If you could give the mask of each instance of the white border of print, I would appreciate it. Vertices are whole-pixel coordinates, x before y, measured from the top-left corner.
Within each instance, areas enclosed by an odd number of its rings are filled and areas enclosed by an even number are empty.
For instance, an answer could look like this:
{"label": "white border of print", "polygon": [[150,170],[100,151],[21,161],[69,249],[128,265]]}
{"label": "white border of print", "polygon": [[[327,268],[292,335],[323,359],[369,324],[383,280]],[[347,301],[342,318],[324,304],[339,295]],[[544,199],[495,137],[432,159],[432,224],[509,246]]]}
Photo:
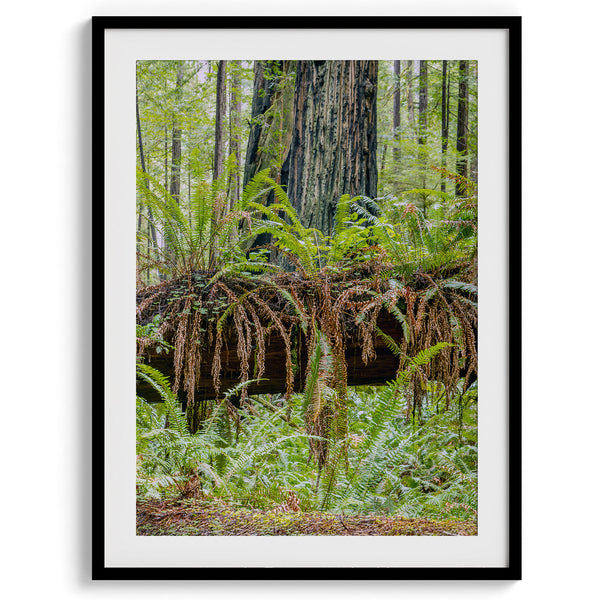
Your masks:
{"label": "white border of print", "polygon": [[[106,405],[105,420],[105,567],[506,567],[508,563],[508,488],[507,463],[508,441],[507,337],[508,125],[508,31],[500,30],[391,29],[387,30],[285,30],[115,29],[106,31],[105,74],[105,186],[105,374]],[[473,537],[150,537],[135,536],[135,406],[131,400],[135,394],[135,137],[135,63],[142,59],[287,59],[467,59],[479,61],[479,190],[484,201],[479,206],[479,536]]]}

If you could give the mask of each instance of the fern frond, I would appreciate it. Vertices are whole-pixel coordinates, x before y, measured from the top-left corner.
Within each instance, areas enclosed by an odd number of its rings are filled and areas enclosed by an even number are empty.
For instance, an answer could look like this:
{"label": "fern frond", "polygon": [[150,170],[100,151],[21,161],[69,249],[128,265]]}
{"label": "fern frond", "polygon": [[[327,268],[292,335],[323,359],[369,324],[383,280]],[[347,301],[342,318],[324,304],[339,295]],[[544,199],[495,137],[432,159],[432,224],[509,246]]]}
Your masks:
{"label": "fern frond", "polygon": [[337,204],[334,220],[334,230],[333,234],[334,238],[342,233],[343,229],[347,226],[347,222],[350,216],[350,208],[355,199],[351,199],[350,194],[344,194],[339,200]]}
{"label": "fern frond", "polygon": [[441,287],[449,289],[454,289],[470,293],[477,294],[478,292],[478,287],[471,283],[461,281],[451,280],[446,280],[437,284]]}
{"label": "fern frond", "polygon": [[317,328],[314,333],[315,337],[314,349],[309,361],[309,369],[307,378],[305,383],[304,398],[304,411],[307,418],[313,423],[322,412],[324,399],[330,396],[333,391],[327,388],[326,383],[331,376],[332,366],[332,360],[330,352],[330,348],[325,336]]}
{"label": "fern frond", "polygon": [[453,344],[446,342],[439,342],[433,346],[422,350],[413,358],[409,357],[410,362],[416,366],[422,366],[428,364],[442,349],[446,347],[453,346]]}
{"label": "fern frond", "polygon": [[187,423],[184,415],[180,409],[177,397],[172,392],[168,378],[159,371],[148,365],[141,363],[136,363],[137,376],[148,383],[159,393],[165,404],[169,420],[170,426],[181,435],[185,435],[188,431]]}

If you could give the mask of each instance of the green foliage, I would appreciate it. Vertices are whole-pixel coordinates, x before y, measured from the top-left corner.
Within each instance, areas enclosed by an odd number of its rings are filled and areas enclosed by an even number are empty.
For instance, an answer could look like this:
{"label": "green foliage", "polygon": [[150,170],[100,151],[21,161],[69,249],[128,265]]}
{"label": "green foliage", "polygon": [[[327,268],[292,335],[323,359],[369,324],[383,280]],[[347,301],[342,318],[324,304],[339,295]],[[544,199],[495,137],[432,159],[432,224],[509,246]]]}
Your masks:
{"label": "green foliage", "polygon": [[[410,200],[429,216],[430,208],[438,201],[434,192],[441,192],[443,183],[447,190],[455,188],[455,180],[446,178],[435,169],[442,167],[457,171],[457,161],[461,159],[456,150],[457,112],[456,108],[458,93],[459,78],[458,61],[446,61],[446,89],[450,105],[448,129],[448,136],[445,141],[442,135],[442,120],[443,66],[441,60],[427,60],[428,79],[428,100],[426,109],[427,131],[420,141],[418,116],[419,108],[419,82],[418,61],[412,61],[412,70],[409,66],[409,61],[401,61],[401,70],[398,78],[393,71],[393,61],[379,61],[377,125],[378,129],[378,195],[401,198],[407,190],[424,189],[426,193],[412,195]],[[469,67],[469,109],[468,154],[466,158],[471,164],[476,160],[478,149],[477,129],[478,125],[478,107],[477,62],[471,61]],[[400,96],[400,125],[395,131],[393,125],[394,95],[397,90]],[[409,89],[412,93],[412,106],[409,102]]]}
{"label": "green foliage", "polygon": [[[267,169],[258,173],[245,188],[242,198],[242,206],[245,211],[253,211],[255,216],[250,237],[253,238],[264,233],[270,234],[278,251],[294,260],[294,264],[299,268],[304,275],[311,276],[317,272],[317,258],[319,253],[318,240],[319,232],[314,229],[305,228],[301,223],[296,212],[282,187],[269,176]],[[274,192],[275,203],[269,205],[261,204],[260,200],[268,196],[270,192]]]}
{"label": "green foliage", "polygon": [[136,324],[136,337],[138,344],[138,355],[141,354],[143,348],[147,346],[153,346],[157,354],[168,351],[173,349],[173,346],[164,340],[163,336],[160,332],[160,328],[162,320],[160,315],[155,315],[153,319],[145,325]]}
{"label": "green foliage", "polygon": [[[329,510],[352,512],[383,512],[410,517],[426,516],[440,519],[451,516],[463,519],[475,518],[477,508],[477,445],[460,442],[458,413],[451,411],[431,415],[418,427],[403,418],[402,404],[395,389],[391,387],[377,397],[377,407],[372,415],[367,416],[359,448],[352,451],[349,460],[351,468],[346,476],[342,473]],[[472,410],[462,416],[467,419],[469,434],[473,434],[476,423]],[[361,402],[371,400],[360,393]],[[385,414],[386,418],[382,420],[380,414]]]}
{"label": "green foliage", "polygon": [[[249,214],[238,210],[227,212],[226,207],[228,202],[225,193],[231,165],[231,158],[223,175],[211,185],[202,182],[196,187],[186,211],[182,205],[166,190],[160,182],[142,171],[138,171],[139,182],[138,187],[142,192],[143,204],[150,209],[153,215],[154,226],[159,233],[162,241],[155,250],[157,260],[149,263],[147,267],[156,266],[163,272],[172,277],[199,270],[208,270],[227,265],[242,258],[237,231],[241,220],[249,220]],[[147,241],[148,237],[138,233],[139,237]]]}
{"label": "green foliage", "polygon": [[[405,242],[395,233],[394,228],[387,220],[378,218],[382,211],[380,206],[372,199],[362,196],[343,195],[338,201],[334,218],[334,230],[332,236],[325,236],[318,230],[304,227],[283,188],[268,175],[268,169],[257,174],[244,190],[242,205],[244,211],[255,211],[250,239],[264,232],[270,234],[278,251],[290,259],[304,277],[313,277],[323,268],[348,267],[349,263],[361,262],[379,256],[378,249],[379,245],[385,251],[389,245],[394,259],[403,262],[407,260]],[[267,206],[259,202],[272,191],[277,202]]]}
{"label": "green foliage", "polygon": [[[243,420],[232,423],[228,394],[197,434],[187,432],[184,418],[169,390],[168,382],[156,372],[142,365],[140,372],[152,378],[165,401],[165,405],[149,405],[139,398],[137,412],[138,492],[139,498],[159,498],[183,494],[192,480],[199,482],[201,497],[225,500],[228,504],[265,509],[272,508],[283,500],[288,489],[298,494],[303,511],[324,510],[348,514],[383,513],[407,517],[426,517],[438,520],[457,519],[468,520],[477,518],[477,393],[474,387],[463,396],[458,406],[446,410],[445,398],[433,384],[428,387],[428,400],[419,421],[405,418],[405,410],[408,403],[404,390],[411,370],[424,365],[443,348],[431,349],[412,359],[410,366],[398,379],[384,387],[351,389],[348,396],[350,433],[347,439],[331,439],[330,466],[320,475],[316,464],[309,462],[309,442],[319,440],[318,436],[309,435],[297,427],[298,418],[308,411],[305,397],[292,397],[292,423],[286,420],[287,408],[274,398],[256,400],[251,410],[242,410]],[[325,353],[316,351],[315,360]]]}
{"label": "green foliage", "polygon": [[[273,488],[267,476],[260,476],[256,471],[271,455],[284,456],[283,448],[293,446],[294,442],[312,437],[300,432],[293,431],[287,424],[280,434],[272,435],[279,425],[283,409],[268,414],[233,437],[231,433],[231,419],[229,398],[236,395],[242,387],[252,382],[247,382],[229,391],[199,432],[195,434],[190,433],[185,416],[172,392],[167,378],[155,369],[147,365],[137,364],[137,376],[150,383],[159,393],[165,404],[153,406],[141,398],[137,398],[137,491],[140,498],[159,498],[165,495],[182,494],[188,489],[190,480],[199,481],[201,491],[205,489],[216,497],[223,497],[232,502],[247,503],[257,498],[268,496],[268,490],[279,489],[283,481]],[[248,477],[254,472],[254,478]]]}
{"label": "green foliage", "polygon": [[[474,519],[477,515],[477,390],[452,380],[451,390],[428,381],[427,370],[433,361],[450,363],[448,357],[455,349],[463,366],[468,352],[476,355],[472,322],[464,329],[460,308],[476,303],[477,184],[452,172],[460,159],[452,143],[442,152],[440,104],[442,84],[441,61],[429,61],[428,131],[422,135],[406,101],[402,103],[399,129],[392,130],[390,103],[397,89],[407,101],[410,87],[416,95],[416,74],[404,62],[400,77],[391,76],[391,61],[380,61],[378,102],[380,199],[344,194],[337,203],[332,236],[304,226],[278,178],[287,152],[284,119],[284,94],[292,90],[293,69],[284,74],[273,62],[264,74],[282,100],[252,122],[268,129],[271,164],[252,179],[238,200],[233,181],[240,176],[243,162],[232,154],[221,177],[212,182],[215,75],[212,61],[141,61],[136,74],[146,167],[138,171],[138,269],[148,283],[207,271],[205,290],[235,277],[254,282],[284,299],[297,319],[292,326],[309,340],[308,365],[293,364],[295,371],[306,368],[304,393],[290,398],[245,398],[248,380],[216,401],[196,434],[190,433],[185,416],[167,378],[147,364],[137,364],[137,375],[158,393],[163,402],[153,405],[137,398],[137,489],[139,498],[202,496],[259,509],[273,508],[291,489],[300,497],[302,508],[345,513],[384,513],[413,517]],[[335,344],[333,309],[323,318],[307,311],[293,289],[265,276],[283,269],[297,271],[302,278],[330,283],[330,276],[358,273],[365,262],[376,266],[344,299],[360,307],[355,324],[379,337],[402,364],[396,380],[375,390],[345,390],[343,344]],[[445,318],[452,345],[444,342],[408,355],[405,347],[377,328],[377,315],[382,306],[397,319],[407,344],[416,344],[423,321],[433,329]],[[235,82],[248,118],[252,64],[232,60],[228,66],[231,83]],[[228,305],[215,320],[214,336],[223,335],[227,321],[240,316],[252,290],[228,295]],[[171,350],[160,334],[166,330],[158,318],[137,328],[138,345]],[[472,79],[468,162],[476,161],[476,79]],[[177,128],[182,139],[182,164],[168,154]],[[449,60],[447,87],[455,100],[459,73]],[[230,135],[242,138],[249,120],[228,123]],[[191,323],[192,307],[182,311],[180,344]],[[263,233],[273,241],[262,248],[252,248],[253,241]],[[169,182],[180,174],[181,192],[171,195]],[[232,401],[241,388],[242,407],[234,408]],[[277,318],[272,312],[264,327],[272,329]],[[194,383],[189,384],[188,402],[193,401]],[[453,111],[449,128],[457,130]],[[261,323],[252,323],[262,336]],[[347,309],[342,298],[338,311]]]}

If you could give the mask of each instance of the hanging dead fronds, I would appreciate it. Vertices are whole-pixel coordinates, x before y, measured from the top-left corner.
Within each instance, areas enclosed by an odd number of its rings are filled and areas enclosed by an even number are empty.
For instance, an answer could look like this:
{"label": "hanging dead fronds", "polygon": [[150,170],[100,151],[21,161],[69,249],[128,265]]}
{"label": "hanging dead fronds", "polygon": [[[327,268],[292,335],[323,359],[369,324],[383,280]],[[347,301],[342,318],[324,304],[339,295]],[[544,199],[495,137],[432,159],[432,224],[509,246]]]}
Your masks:
{"label": "hanging dead fronds", "polygon": [[[461,377],[466,388],[477,377],[477,290],[475,284],[461,280],[458,272],[450,278],[419,271],[406,281],[386,277],[386,266],[375,261],[363,263],[353,271],[325,268],[308,278],[296,273],[282,273],[270,276],[238,275],[215,279],[213,271],[200,271],[138,291],[137,306],[138,325],[143,326],[157,322],[156,331],[165,342],[172,345],[173,390],[184,392],[188,407],[207,416],[221,393],[221,377],[233,367],[224,359],[229,348],[235,349],[237,379],[241,383],[264,376],[269,345],[279,338],[282,347],[281,366],[286,397],[304,388],[306,403],[305,419],[311,433],[324,439],[335,433],[336,440],[343,438],[346,431],[346,389],[348,381],[347,349],[349,344],[361,345],[361,360],[367,370],[383,347],[397,357],[399,371],[406,367],[407,359],[441,342],[448,343],[429,363],[414,369],[410,385],[412,399],[408,410],[418,413],[427,382],[433,380],[443,383],[450,398],[455,394]],[[201,378],[206,379],[207,368],[213,384],[212,404],[207,397],[198,402],[196,391]],[[154,345],[138,335],[138,355],[151,359]],[[323,464],[327,453],[327,443],[311,442],[319,464]],[[382,318],[397,324],[385,335],[379,327]],[[248,392],[245,385],[237,401],[245,402]],[[301,359],[306,361],[304,369],[297,368]]]}

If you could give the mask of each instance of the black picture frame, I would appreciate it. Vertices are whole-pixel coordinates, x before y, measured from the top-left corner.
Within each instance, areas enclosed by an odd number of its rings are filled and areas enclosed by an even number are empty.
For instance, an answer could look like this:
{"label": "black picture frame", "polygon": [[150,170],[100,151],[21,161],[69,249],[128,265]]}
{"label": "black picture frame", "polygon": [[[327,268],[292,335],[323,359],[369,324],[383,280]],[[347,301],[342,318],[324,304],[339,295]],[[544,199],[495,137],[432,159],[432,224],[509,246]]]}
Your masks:
{"label": "black picture frame", "polygon": [[[93,361],[95,374],[92,413],[93,422],[92,485],[92,578],[99,580],[277,579],[348,580],[376,579],[387,580],[521,580],[522,559],[521,514],[521,74],[521,16],[484,17],[188,17],[101,17],[92,18],[92,46],[93,226]],[[113,29],[208,29],[284,28],[299,29],[468,29],[489,30],[500,29],[508,31],[508,191],[509,195],[508,208],[509,231],[506,250],[508,254],[508,373],[509,407],[508,458],[508,565],[504,567],[382,567],[294,568],[234,567],[230,568],[148,567],[107,567],[105,563],[105,389],[104,383],[105,361],[105,146],[105,31]]]}

